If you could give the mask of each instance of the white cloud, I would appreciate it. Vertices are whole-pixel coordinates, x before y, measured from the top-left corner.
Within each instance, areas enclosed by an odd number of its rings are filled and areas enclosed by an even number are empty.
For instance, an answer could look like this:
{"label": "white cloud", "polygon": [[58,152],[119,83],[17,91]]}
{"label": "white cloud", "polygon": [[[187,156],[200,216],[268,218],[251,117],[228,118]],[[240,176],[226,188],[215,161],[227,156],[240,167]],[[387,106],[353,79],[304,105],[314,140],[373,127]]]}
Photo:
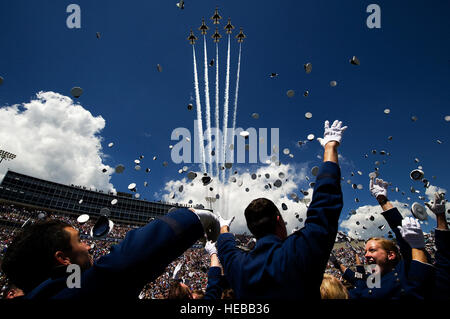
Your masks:
{"label": "white cloud", "polygon": [[17,172],[65,184],[75,184],[105,190],[113,190],[113,186],[110,182],[110,176],[101,170],[105,168],[112,173],[112,168],[102,164],[102,157],[101,136],[98,135],[105,126],[105,120],[100,116],[95,117],[81,105],[75,104],[72,99],[54,92],[39,92],[33,100],[22,105],[4,106],[0,108],[0,142],[1,148],[17,155],[14,160],[1,163],[0,168],[0,179],[4,176],[8,168]]}
{"label": "white cloud", "polygon": [[[307,169],[306,165],[302,166],[294,167],[288,164],[282,164],[279,166],[273,164],[260,167],[254,172],[257,176],[255,180],[250,176],[254,173],[248,171],[236,174],[232,174],[230,178],[235,177],[237,181],[225,184],[217,183],[215,179],[207,186],[203,186],[201,179],[202,174],[197,171],[197,178],[192,182],[184,178],[181,180],[173,180],[165,184],[165,190],[166,194],[162,197],[164,201],[188,204],[189,200],[193,200],[193,204],[201,204],[208,208],[210,207],[205,197],[215,197],[217,193],[221,197],[212,203],[212,207],[215,212],[219,212],[224,218],[236,217],[231,227],[232,232],[238,233],[249,232],[245,221],[244,210],[252,200],[262,197],[272,200],[278,208],[284,219],[287,223],[287,229],[289,234],[295,227],[301,228],[304,224],[307,209],[304,203],[300,202],[295,202],[289,194],[296,193],[299,199],[308,198],[310,201],[312,197],[312,189],[307,189],[308,195],[304,197],[297,185],[305,185],[305,189],[309,187],[305,179]],[[274,186],[274,182],[279,179],[283,182],[282,186],[278,188]],[[303,220],[301,224],[295,216],[296,212]],[[282,202],[287,206],[287,210],[282,210]],[[183,191],[179,193],[179,187],[183,184]],[[175,195],[175,198],[169,198],[172,191]],[[285,174],[284,178],[279,177],[280,172]],[[264,187],[270,183],[272,187],[267,189]],[[269,178],[265,178],[265,174],[270,174]],[[213,187],[213,191],[209,191],[209,187]],[[238,186],[242,180],[242,186]],[[245,188],[249,189],[248,193]]]}
{"label": "white cloud", "polygon": [[[356,211],[356,214],[351,215],[340,223],[340,227],[352,238],[369,239],[367,238],[378,236],[385,236],[390,229],[382,214],[382,208],[378,205],[375,206],[367,205],[359,207]],[[397,207],[403,217],[409,216],[410,217],[414,217],[410,210],[412,203],[408,204],[398,201],[392,201],[393,207]],[[446,193],[446,190],[437,186],[430,185],[426,190],[424,194],[428,197],[428,201],[434,201],[434,195],[436,191]],[[428,221],[424,221],[424,223],[434,225],[436,220],[436,215],[422,203],[419,203],[426,208],[428,215]],[[450,203],[446,202],[446,211],[450,209]],[[386,227],[381,231],[378,227],[384,224]],[[373,216],[374,220],[372,222],[369,218]],[[359,225],[355,223],[359,221]],[[366,229],[362,229],[364,225]]]}
{"label": "white cloud", "polygon": [[[340,227],[343,228],[348,235],[353,238],[367,239],[371,237],[382,237],[388,234],[391,229],[383,216],[381,214],[383,209],[378,205],[374,206],[370,205],[364,205],[355,210],[357,214],[351,215],[340,223]],[[404,203],[397,201],[392,201],[393,207],[397,207],[403,218],[407,216],[412,216],[412,215],[408,207],[404,207]],[[379,227],[385,225],[384,229],[380,230]],[[373,221],[370,219],[373,218]]]}

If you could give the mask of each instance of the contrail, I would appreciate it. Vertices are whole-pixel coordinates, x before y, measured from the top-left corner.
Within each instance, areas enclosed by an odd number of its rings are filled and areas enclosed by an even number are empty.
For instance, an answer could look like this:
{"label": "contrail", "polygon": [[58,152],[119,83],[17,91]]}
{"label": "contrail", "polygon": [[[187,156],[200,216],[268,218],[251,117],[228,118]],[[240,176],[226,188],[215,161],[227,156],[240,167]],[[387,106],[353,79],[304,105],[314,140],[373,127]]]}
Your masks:
{"label": "contrail", "polygon": [[208,70],[207,52],[206,43],[206,37],[204,34],[204,73],[205,89],[205,93],[206,115],[207,136],[208,140],[208,146],[207,153],[208,151],[209,174],[211,177],[212,173],[212,162],[211,151],[212,147],[211,126],[211,121],[210,116],[211,118],[210,109],[209,87]]}
{"label": "contrail", "polygon": [[[223,152],[222,153],[222,163],[224,166],[225,162],[227,146],[227,136],[228,114],[229,92],[229,82],[230,60],[230,35],[228,35],[228,41],[227,62],[227,68],[226,77],[225,88],[224,109],[223,130],[223,135],[224,133],[223,139],[224,141],[222,147]],[[222,170],[222,180],[224,184],[225,182],[225,170]]]}
{"label": "contrail", "polygon": [[241,48],[242,44],[240,44],[239,49],[238,65],[237,72],[236,84],[235,95],[234,107],[233,122],[233,126],[232,130],[233,134],[233,140],[234,138],[234,134],[236,125],[237,109],[238,96],[239,86],[240,71],[241,55]]}
{"label": "contrail", "polygon": [[215,155],[216,161],[216,168],[217,178],[219,175],[219,159],[220,155],[219,140],[218,135],[219,137],[219,69],[218,48],[218,43],[216,43],[216,73],[215,94],[215,114],[216,136],[216,146],[215,150],[216,156]]}
{"label": "contrail", "polygon": [[203,129],[202,122],[202,114],[201,109],[200,98],[198,82],[198,78],[196,60],[195,49],[193,44],[193,51],[194,73],[194,80],[196,99],[197,115],[198,127],[198,131],[200,143],[200,149],[202,161],[202,172],[206,172],[205,154],[204,145]]}

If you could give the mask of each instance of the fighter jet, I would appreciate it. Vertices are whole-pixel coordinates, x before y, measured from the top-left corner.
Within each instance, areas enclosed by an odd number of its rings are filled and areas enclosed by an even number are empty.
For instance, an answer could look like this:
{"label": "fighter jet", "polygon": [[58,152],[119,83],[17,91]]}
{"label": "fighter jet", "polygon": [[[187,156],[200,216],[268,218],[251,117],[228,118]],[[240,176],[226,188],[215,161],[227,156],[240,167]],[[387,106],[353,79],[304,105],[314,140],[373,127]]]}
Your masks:
{"label": "fighter jet", "polygon": [[203,17],[202,19],[202,25],[197,29],[201,30],[201,34],[204,34],[202,35],[206,34],[206,33],[209,28],[210,27],[206,26],[206,25]]}
{"label": "fighter jet", "polygon": [[215,21],[212,23],[217,24],[221,23],[218,21],[223,18],[218,14],[218,9],[216,6],[215,13],[211,18],[211,20],[213,20]]}
{"label": "fighter jet", "polygon": [[227,34],[231,34],[233,29],[235,28],[233,27],[235,26],[231,25],[231,20],[229,17],[228,22],[228,24],[223,28],[225,29]]}
{"label": "fighter jet", "polygon": [[182,0],[179,1],[181,2],[177,3],[176,2],[177,7],[181,8],[179,9],[184,9],[184,1]]}
{"label": "fighter jet", "polygon": [[215,33],[212,35],[212,39],[213,37],[215,43],[219,42],[219,41],[222,36],[218,33],[218,29],[217,27]]}
{"label": "fighter jet", "polygon": [[242,26],[240,29],[240,33],[236,36],[238,43],[242,43],[245,37],[246,39],[246,37],[243,33]]}
{"label": "fighter jet", "polygon": [[193,32],[191,29],[189,37],[187,38],[190,42],[190,44],[194,45],[196,40],[198,39],[193,33]]}

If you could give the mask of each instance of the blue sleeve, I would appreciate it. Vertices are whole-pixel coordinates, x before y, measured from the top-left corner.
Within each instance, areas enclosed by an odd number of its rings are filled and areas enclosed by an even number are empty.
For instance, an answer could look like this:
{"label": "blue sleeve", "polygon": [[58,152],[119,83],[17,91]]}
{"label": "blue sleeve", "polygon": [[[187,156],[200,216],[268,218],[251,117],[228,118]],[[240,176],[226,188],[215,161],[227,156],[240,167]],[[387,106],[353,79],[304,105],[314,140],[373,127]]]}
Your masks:
{"label": "blue sleeve", "polygon": [[307,217],[305,223],[305,227],[288,237],[288,241],[291,246],[289,250],[291,255],[295,257],[299,267],[307,274],[316,274],[321,277],[325,269],[332,249],[334,245],[338,227],[338,221],[343,205],[343,200],[340,182],[340,168],[335,162],[324,162],[321,167],[317,177],[311,203],[307,211]]}
{"label": "blue sleeve", "polygon": [[349,268],[348,267],[342,276],[342,278],[349,282],[354,286],[356,285],[356,281],[357,279],[355,277],[355,272],[353,271]]}
{"label": "blue sleeve", "polygon": [[402,257],[405,262],[405,266],[409,265],[412,259],[412,250],[408,243],[402,238],[400,231],[397,227],[402,225],[402,220],[403,218],[397,208],[395,207],[383,212],[382,214],[388,223],[393,233],[395,234],[397,242],[399,246]]}
{"label": "blue sleeve", "polygon": [[412,260],[408,271],[405,296],[408,298],[419,299],[424,299],[430,296],[431,291],[434,277],[435,273],[435,269],[432,265],[424,263],[414,260]]}
{"label": "blue sleeve", "polygon": [[435,259],[435,276],[434,294],[433,294],[436,299],[450,299],[450,230],[441,230],[435,229],[435,244],[436,248]]}
{"label": "blue sleeve", "polygon": [[143,227],[129,231],[121,243],[112,247],[110,253],[102,257],[89,269],[82,274],[81,283],[81,288],[75,289],[66,289],[54,297],[59,298],[84,298],[88,296],[99,298],[109,297],[114,298],[131,298],[136,299],[140,291],[145,285],[160,276],[168,265],[196,242],[204,233],[203,228],[197,216],[187,209],[181,208],[151,222]]}
{"label": "blue sleeve", "polygon": [[208,282],[205,295],[202,299],[212,300],[221,299],[223,289],[224,288],[220,285],[222,276],[221,273],[221,268],[219,267],[210,267],[209,271],[208,272]]}
{"label": "blue sleeve", "polygon": [[235,276],[240,273],[241,265],[240,259],[246,254],[240,250],[236,247],[236,243],[234,237],[232,233],[224,233],[219,236],[216,244],[218,252],[218,256],[221,264],[224,270],[224,273],[232,287],[236,287],[240,281]]}
{"label": "blue sleeve", "polygon": [[356,272],[363,274],[365,274],[365,269],[364,265],[356,265]]}

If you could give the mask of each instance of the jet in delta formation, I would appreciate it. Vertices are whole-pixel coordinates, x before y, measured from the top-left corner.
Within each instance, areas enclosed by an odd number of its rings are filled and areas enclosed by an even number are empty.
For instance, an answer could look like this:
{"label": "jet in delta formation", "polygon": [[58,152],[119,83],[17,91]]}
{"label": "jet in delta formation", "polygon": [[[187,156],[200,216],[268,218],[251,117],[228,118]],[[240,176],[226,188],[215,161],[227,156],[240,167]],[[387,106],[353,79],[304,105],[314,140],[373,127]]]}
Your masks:
{"label": "jet in delta formation", "polygon": [[202,19],[202,25],[197,29],[201,30],[201,34],[204,34],[202,35],[206,34],[206,33],[209,28],[210,27],[206,26],[206,25],[203,17]]}
{"label": "jet in delta formation", "polygon": [[231,34],[233,29],[234,29],[234,27],[231,23],[231,19],[228,19],[228,24],[223,28],[225,29],[227,34]]}
{"label": "jet in delta formation", "polygon": [[219,41],[222,36],[219,34],[218,29],[217,27],[215,32],[212,36],[212,39],[213,37],[215,43],[219,42]]}
{"label": "jet in delta formation", "polygon": [[215,21],[212,23],[217,24],[221,23],[218,21],[223,18],[218,14],[218,8],[216,7],[214,15],[211,17],[212,18],[210,19]]}
{"label": "jet in delta formation", "polygon": [[242,27],[241,26],[239,34],[235,37],[239,40],[236,40],[240,43],[242,43],[245,37],[246,39],[246,36],[244,35]]}
{"label": "jet in delta formation", "polygon": [[190,41],[190,44],[194,45],[196,40],[198,39],[193,33],[192,29],[190,32],[190,34],[187,39]]}

